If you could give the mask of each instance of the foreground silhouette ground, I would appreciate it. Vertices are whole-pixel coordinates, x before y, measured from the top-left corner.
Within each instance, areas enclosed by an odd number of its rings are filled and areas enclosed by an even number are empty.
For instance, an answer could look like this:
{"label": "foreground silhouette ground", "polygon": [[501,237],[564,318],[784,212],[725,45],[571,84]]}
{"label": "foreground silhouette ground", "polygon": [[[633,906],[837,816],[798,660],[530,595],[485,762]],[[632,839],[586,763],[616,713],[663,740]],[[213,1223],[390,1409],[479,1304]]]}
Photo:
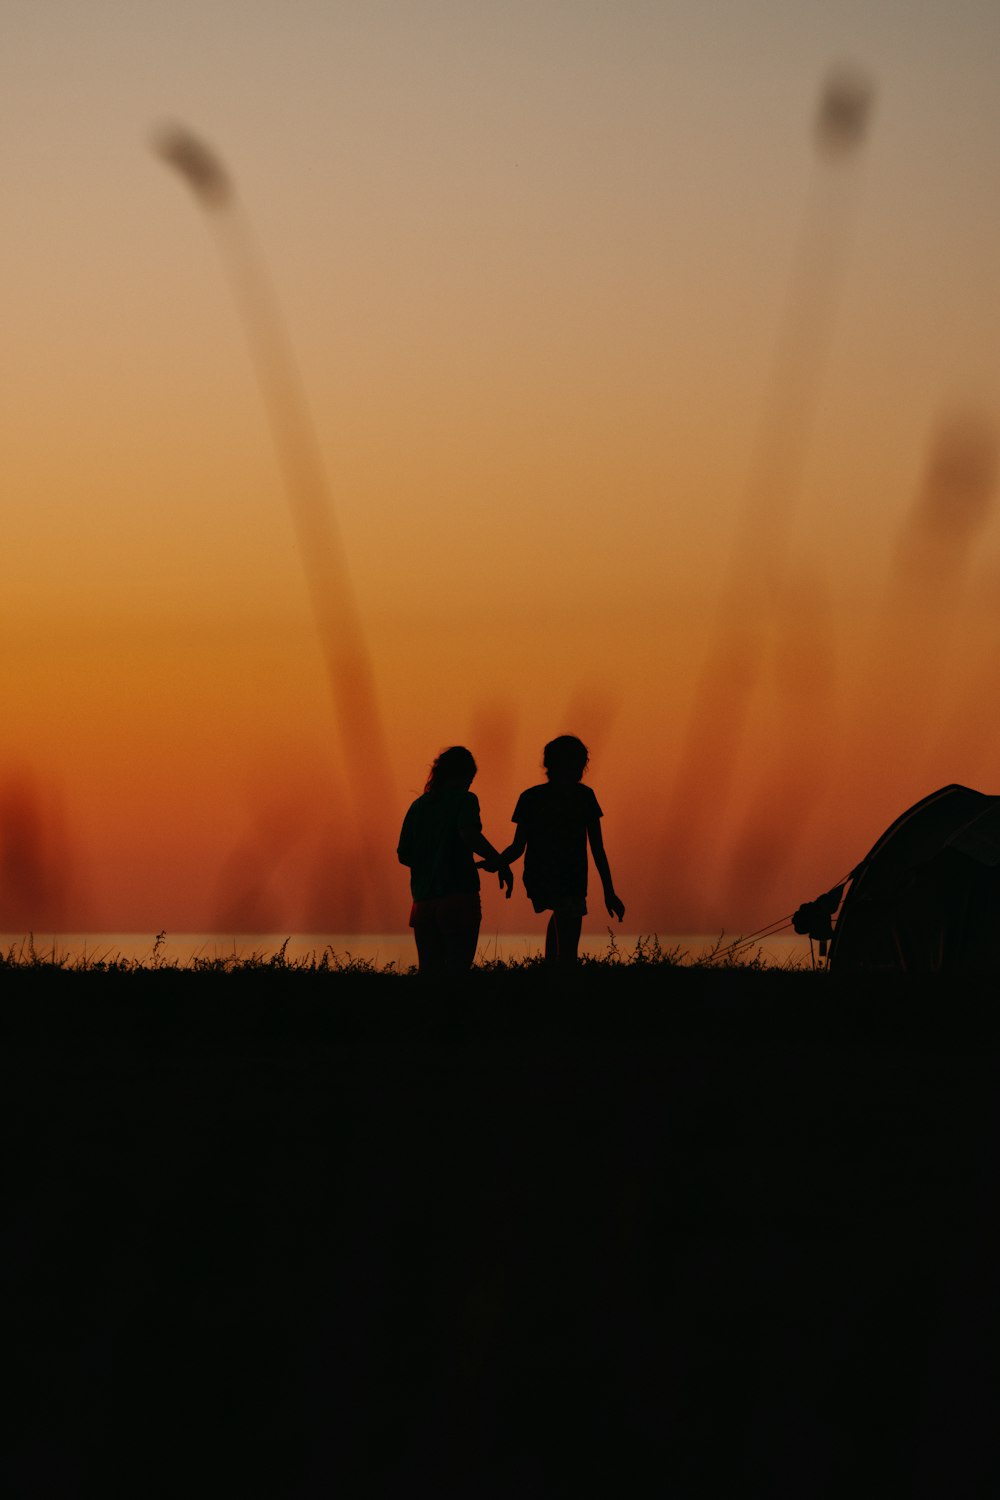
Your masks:
{"label": "foreground silhouette ground", "polygon": [[992,992],[925,984],[839,985],[827,975],[657,970],[582,970],[572,988],[558,989],[542,973],[475,974],[459,991],[381,975],[7,973],[0,1024],[5,1062],[4,1137],[15,1145],[6,1179],[5,1344],[17,1385],[6,1452],[8,1494],[174,1497],[198,1487],[228,1494],[395,1496],[426,1490],[453,1496],[676,1495],[985,1495],[998,1485],[994,1421],[1000,1246],[994,1224],[1000,1024]]}

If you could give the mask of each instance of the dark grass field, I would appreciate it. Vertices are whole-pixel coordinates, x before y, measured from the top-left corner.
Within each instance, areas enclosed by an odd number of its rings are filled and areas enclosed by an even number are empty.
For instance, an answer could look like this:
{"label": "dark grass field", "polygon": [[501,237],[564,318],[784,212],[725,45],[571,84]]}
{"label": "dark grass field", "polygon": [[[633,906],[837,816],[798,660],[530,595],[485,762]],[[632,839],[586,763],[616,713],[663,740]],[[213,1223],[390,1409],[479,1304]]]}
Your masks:
{"label": "dark grass field", "polygon": [[538,968],[474,973],[462,987],[430,992],[411,976],[293,970],[69,972],[38,965],[0,967],[4,1132],[3,1348],[13,1390],[5,1409],[5,1494],[49,1500],[189,1495],[554,1497],[559,1496],[985,1496],[1000,1489],[1000,1238],[996,1216],[1000,1023],[996,989],[757,970],[692,970],[657,964],[590,965],[558,987]]}

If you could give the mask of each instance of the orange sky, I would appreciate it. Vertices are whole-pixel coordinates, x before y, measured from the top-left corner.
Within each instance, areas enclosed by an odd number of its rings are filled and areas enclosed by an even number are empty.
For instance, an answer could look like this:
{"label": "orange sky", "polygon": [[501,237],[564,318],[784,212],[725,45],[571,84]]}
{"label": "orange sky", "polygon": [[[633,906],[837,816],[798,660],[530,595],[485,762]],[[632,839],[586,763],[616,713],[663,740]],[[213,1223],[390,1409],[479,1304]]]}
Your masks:
{"label": "orange sky", "polygon": [[[951,779],[996,790],[992,671],[1000,632],[998,535],[990,503],[961,555],[949,598],[918,620],[894,560],[949,422],[971,412],[989,434],[999,417],[1000,103],[994,81],[1000,14],[987,0],[785,3],[524,2],[158,4],[7,1],[0,120],[8,143],[0,269],[4,583],[0,598],[0,930],[392,930],[406,924],[406,879],[391,857],[400,818],[440,747],[463,741],[477,754],[487,835],[503,842],[517,791],[537,779],[542,743],[566,730],[589,739],[609,850],[632,930],[749,930],[842,876],[903,805]],[[381,901],[352,872],[359,830],[283,484],[242,329],[204,212],[148,149],[151,129],[179,118],[217,146],[233,174],[285,312],[345,543],[391,743],[394,802],[364,814],[386,851]],[[740,734],[722,693],[717,733],[733,753],[728,794],[696,776],[682,810],[698,836],[670,847],[680,764],[721,598],[743,576],[762,651]],[[819,162],[811,134],[822,78],[842,57],[864,66],[878,89],[869,140],[852,163]],[[730,569],[733,540],[754,491],[755,457],[768,442],[794,457],[785,540],[759,526],[743,565]],[[832,303],[813,331],[822,349],[806,428],[781,428],[783,327],[811,338],[809,286],[826,275]],[[515,931],[535,924],[522,892],[506,907],[489,891],[486,923]],[[808,249],[815,229],[835,264]]]}

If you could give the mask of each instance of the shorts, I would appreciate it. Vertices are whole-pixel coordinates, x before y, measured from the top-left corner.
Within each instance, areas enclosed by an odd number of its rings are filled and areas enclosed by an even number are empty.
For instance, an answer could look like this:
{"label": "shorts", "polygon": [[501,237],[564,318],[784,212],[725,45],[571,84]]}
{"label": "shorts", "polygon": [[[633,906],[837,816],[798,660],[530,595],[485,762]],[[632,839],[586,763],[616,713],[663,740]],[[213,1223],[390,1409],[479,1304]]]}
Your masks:
{"label": "shorts", "polygon": [[552,889],[533,888],[527,892],[536,913],[552,910],[567,911],[574,915],[585,916],[587,912],[586,896],[578,893],[567,893]]}
{"label": "shorts", "polygon": [[432,975],[462,974],[472,966],[476,954],[481,918],[481,902],[479,892],[455,892],[444,896],[413,901],[410,918],[418,953],[418,966],[421,974]]}
{"label": "shorts", "polygon": [[412,903],[409,921],[409,927],[414,928],[431,923],[444,929],[462,927],[481,922],[481,898],[478,891],[452,893],[445,896],[416,900]]}

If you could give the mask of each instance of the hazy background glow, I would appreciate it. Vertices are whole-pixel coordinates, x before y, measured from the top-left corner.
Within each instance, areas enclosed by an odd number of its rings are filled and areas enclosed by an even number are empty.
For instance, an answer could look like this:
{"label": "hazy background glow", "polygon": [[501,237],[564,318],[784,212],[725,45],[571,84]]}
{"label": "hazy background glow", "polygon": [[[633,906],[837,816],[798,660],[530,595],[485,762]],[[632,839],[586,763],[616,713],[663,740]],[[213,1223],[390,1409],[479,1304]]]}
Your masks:
{"label": "hazy background glow", "polygon": [[[756,927],[841,876],[903,805],[947,780],[997,791],[1000,552],[992,502],[947,559],[948,585],[936,617],[900,630],[940,434],[999,420],[1000,12],[992,2],[728,0],[239,1],[128,3],[6,0],[0,52],[0,129],[6,143],[0,272],[4,583],[0,596],[0,928],[388,930],[406,921],[406,886],[390,845],[434,753],[457,740],[474,749],[488,835],[503,842],[517,791],[537,778],[542,742],[567,730],[589,739],[613,866],[633,926],[666,931]],[[700,836],[679,870],[662,849],[668,801],[743,502],[796,252],[818,171],[811,132],[823,75],[846,57],[874,78],[878,99],[857,180],[832,332],[798,480],[787,577],[727,801],[703,787]],[[358,909],[340,743],[282,485],[241,331],[204,219],[147,148],[152,127],[177,118],[205,135],[231,167],[282,301],[332,484],[393,747],[397,805],[373,810],[399,900],[390,912]],[[506,908],[491,893],[488,923],[525,927],[523,895]]]}

